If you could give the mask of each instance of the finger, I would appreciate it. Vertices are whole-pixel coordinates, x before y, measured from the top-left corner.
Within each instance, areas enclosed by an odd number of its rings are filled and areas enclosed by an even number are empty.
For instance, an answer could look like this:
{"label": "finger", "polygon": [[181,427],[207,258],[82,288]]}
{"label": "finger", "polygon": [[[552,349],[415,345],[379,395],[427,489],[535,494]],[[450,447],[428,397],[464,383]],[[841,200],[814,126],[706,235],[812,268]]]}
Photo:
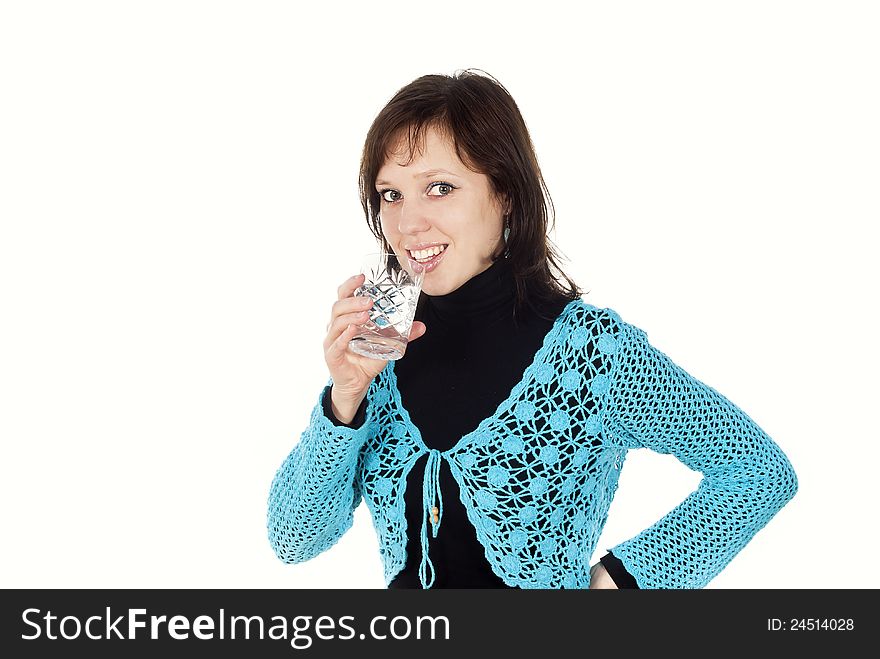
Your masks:
{"label": "finger", "polygon": [[347,328],[348,325],[360,326],[369,319],[369,311],[357,311],[350,313],[342,314],[335,317],[328,328],[328,333],[325,339],[325,348],[329,348]]}
{"label": "finger", "polygon": [[362,272],[349,278],[338,287],[337,291],[338,299],[342,299],[351,296],[356,289],[363,283],[365,275]]}
{"label": "finger", "polygon": [[355,335],[358,328],[356,324],[352,323],[346,325],[336,339],[332,341],[327,349],[327,355],[329,359],[334,360],[341,358],[343,354],[347,351],[349,342]]}
{"label": "finger", "polygon": [[423,322],[419,321],[414,321],[409,334],[408,341],[412,341],[424,335],[426,331],[426,326]]}
{"label": "finger", "polygon": [[357,311],[370,309],[374,302],[370,296],[366,295],[359,295],[357,296],[345,297],[334,302],[331,311],[331,319],[336,316]]}
{"label": "finger", "polygon": [[368,311],[374,304],[374,300],[368,296],[354,296],[352,297],[347,297],[337,300],[333,305],[331,309],[331,315],[327,325],[328,331],[336,318],[343,315],[364,311]]}
{"label": "finger", "polygon": [[408,337],[406,346],[404,348],[404,354],[407,349],[408,345],[426,333],[426,326],[423,322],[419,321],[413,321]]}

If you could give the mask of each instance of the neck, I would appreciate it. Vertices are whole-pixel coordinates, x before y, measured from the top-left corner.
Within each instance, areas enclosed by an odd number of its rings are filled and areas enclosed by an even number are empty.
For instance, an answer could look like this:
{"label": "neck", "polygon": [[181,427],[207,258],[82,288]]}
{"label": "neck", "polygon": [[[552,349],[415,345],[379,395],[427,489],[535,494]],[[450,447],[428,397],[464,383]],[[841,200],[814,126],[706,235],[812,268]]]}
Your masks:
{"label": "neck", "polygon": [[419,303],[422,312],[430,314],[433,320],[452,324],[477,322],[486,323],[512,316],[516,293],[515,281],[510,263],[507,259],[501,258],[484,271],[474,276],[454,291],[444,295],[431,296],[421,292]]}

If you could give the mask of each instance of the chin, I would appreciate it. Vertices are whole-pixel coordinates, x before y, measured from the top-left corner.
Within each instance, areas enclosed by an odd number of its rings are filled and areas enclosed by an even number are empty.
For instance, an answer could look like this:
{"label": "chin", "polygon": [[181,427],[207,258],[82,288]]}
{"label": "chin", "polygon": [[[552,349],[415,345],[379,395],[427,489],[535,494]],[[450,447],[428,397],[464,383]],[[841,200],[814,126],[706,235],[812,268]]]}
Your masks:
{"label": "chin", "polygon": [[432,277],[435,273],[429,273],[423,281],[421,289],[425,294],[432,296],[439,296],[447,294],[454,289],[440,278]]}
{"label": "chin", "polygon": [[425,275],[421,289],[426,295],[433,296],[441,296],[453,292],[462,286],[469,278],[469,276],[453,266],[457,265],[449,260],[444,260],[436,269]]}
{"label": "chin", "polygon": [[421,291],[427,295],[432,296],[439,296],[447,294],[450,290],[446,290],[442,287],[436,286],[437,285],[423,283]]}

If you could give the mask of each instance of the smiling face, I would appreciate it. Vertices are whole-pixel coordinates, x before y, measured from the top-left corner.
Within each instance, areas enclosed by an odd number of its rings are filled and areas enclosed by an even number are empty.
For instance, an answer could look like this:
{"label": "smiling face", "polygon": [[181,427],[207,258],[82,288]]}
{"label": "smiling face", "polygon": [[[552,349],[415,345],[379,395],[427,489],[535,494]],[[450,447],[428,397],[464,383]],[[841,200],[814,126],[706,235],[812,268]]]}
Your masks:
{"label": "smiling face", "polygon": [[424,245],[447,245],[434,265],[429,265],[421,289],[428,295],[446,295],[489,267],[502,239],[504,206],[495,196],[488,177],[467,168],[456,155],[453,143],[442,133],[433,128],[427,128],[422,150],[414,152],[412,162],[405,166],[408,155],[403,141],[378,171],[375,186],[380,195],[381,224],[384,237],[410,272],[414,267],[407,261],[415,257],[409,249]]}

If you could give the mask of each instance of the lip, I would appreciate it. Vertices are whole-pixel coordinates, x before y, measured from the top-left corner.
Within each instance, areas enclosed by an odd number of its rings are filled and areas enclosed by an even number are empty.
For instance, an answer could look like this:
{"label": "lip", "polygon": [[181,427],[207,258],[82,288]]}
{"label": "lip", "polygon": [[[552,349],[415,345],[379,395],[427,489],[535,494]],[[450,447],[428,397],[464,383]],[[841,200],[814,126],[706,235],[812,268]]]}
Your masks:
{"label": "lip", "polygon": [[417,251],[425,249],[436,246],[448,246],[448,243],[433,242],[429,243],[422,243],[405,247],[404,249],[410,252]]}
{"label": "lip", "polygon": [[448,250],[448,245],[447,248],[436,255],[429,261],[420,263],[411,257],[411,253],[407,250],[410,266],[416,272],[423,269],[425,274],[429,273],[437,267],[444,257]]}

